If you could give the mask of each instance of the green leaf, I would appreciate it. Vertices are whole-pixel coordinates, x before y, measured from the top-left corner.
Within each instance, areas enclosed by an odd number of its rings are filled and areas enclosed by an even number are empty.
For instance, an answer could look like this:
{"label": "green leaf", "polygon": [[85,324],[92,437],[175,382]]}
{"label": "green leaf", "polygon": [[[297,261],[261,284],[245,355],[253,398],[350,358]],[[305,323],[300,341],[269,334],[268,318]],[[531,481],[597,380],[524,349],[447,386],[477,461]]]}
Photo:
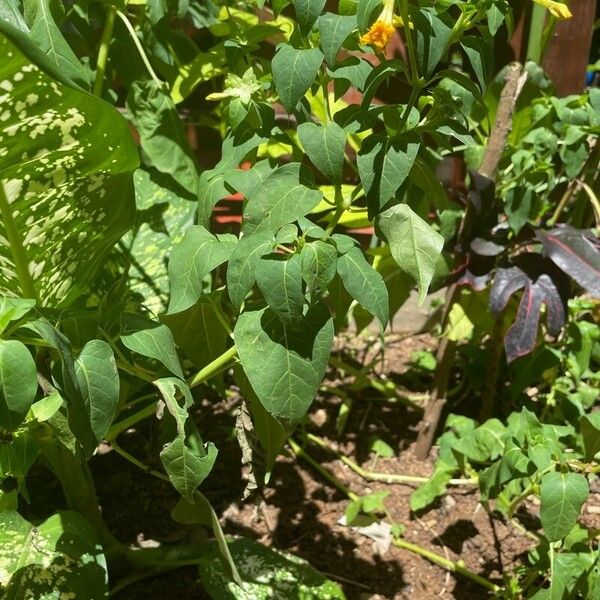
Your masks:
{"label": "green leaf", "polygon": [[417,56],[420,73],[423,76],[429,77],[432,73],[444,54],[452,35],[453,28],[443,20],[441,16],[437,13],[435,8],[422,8],[414,10],[412,17],[417,40]]}
{"label": "green leaf", "polygon": [[8,325],[13,321],[17,321],[27,314],[36,304],[34,300],[17,298],[0,297],[0,334],[2,334]]}
{"label": "green leaf", "polygon": [[123,314],[122,321],[121,341],[128,349],[141,355],[158,361],[163,365],[173,374],[182,379],[184,378],[179,361],[172,334],[168,327],[137,315],[129,314]]}
{"label": "green leaf", "polygon": [[401,204],[392,207],[380,215],[377,221],[377,226],[384,238],[388,242],[392,256],[401,269],[410,275],[417,283],[419,291],[419,303],[423,302],[434,274],[436,266],[439,261],[444,241],[443,237],[421,218],[406,204]]}
{"label": "green leaf", "polygon": [[241,586],[242,582],[234,561],[231,555],[228,544],[218,518],[212,506],[205,496],[196,490],[193,495],[192,502],[182,497],[174,508],[171,513],[173,520],[185,524],[200,524],[208,526],[212,528],[221,560],[220,564],[225,576],[230,583],[232,579],[237,584]]}
{"label": "green leaf", "polygon": [[436,209],[442,210],[448,207],[448,197],[445,189],[429,165],[421,158],[417,157],[410,172],[409,176],[411,182],[424,191],[426,195],[425,199],[432,202]]}
{"label": "green leaf", "polygon": [[6,0],[0,4],[0,20],[11,25],[17,29],[22,31],[28,34],[29,29],[19,9],[21,4],[21,0]]}
{"label": "green leaf", "polygon": [[297,130],[300,141],[310,160],[319,170],[326,177],[334,184],[341,184],[346,140],[345,132],[337,123],[331,121],[323,126],[308,122],[300,124]]}
{"label": "green leaf", "polygon": [[308,600],[345,600],[345,596],[338,584],[327,579],[305,561],[294,556],[273,550],[250,538],[239,538],[228,542],[233,560],[237,567],[242,580],[240,588],[233,584],[228,578],[214,552],[207,552],[202,555],[199,565],[199,571],[202,585],[211,598],[226,600],[241,600],[247,598],[257,599],[266,598],[300,598]]}
{"label": "green leaf", "polygon": [[198,369],[205,366],[224,352],[229,333],[219,318],[216,307],[221,305],[222,291],[202,295],[196,304],[185,311],[172,315],[164,315],[160,318],[171,330],[176,344]]}
{"label": "green leaf", "polygon": [[83,399],[88,412],[93,435],[92,450],[105,436],[114,418],[118,404],[120,387],[119,376],[112,348],[106,342],[99,340],[92,340],[85,345],[75,362],[75,371]]}
{"label": "green leaf", "polygon": [[[175,420],[177,431],[177,436],[173,441],[166,444],[160,453],[161,461],[173,485],[181,495],[192,503],[195,490],[211,471],[218,452],[214,444],[210,443],[205,446],[201,443],[193,445],[186,443],[186,435],[185,426],[188,415],[188,409],[193,403],[190,390],[184,382],[175,378],[163,378],[154,382],[160,393],[169,412]],[[184,404],[179,403],[181,397]]]}
{"label": "green leaf", "polygon": [[3,574],[0,590],[5,600],[22,600],[26,598],[42,598],[50,600],[59,600],[63,598],[85,598],[91,600],[103,600],[108,597],[106,563],[99,540],[91,525],[76,512],[63,512],[55,514],[36,527],[24,519],[15,511],[0,512],[0,570]]}
{"label": "green leaf", "polygon": [[371,70],[365,82],[363,97],[361,103],[363,109],[367,109],[375,96],[380,85],[388,79],[401,73],[406,71],[406,67],[405,63],[398,59],[384,61]]}
{"label": "green leaf", "polygon": [[337,55],[345,40],[356,27],[356,18],[350,15],[344,16],[327,12],[319,17],[317,25],[320,33],[320,45],[326,61],[328,65],[335,66]]}
{"label": "green leaf", "polygon": [[195,304],[201,295],[203,281],[214,269],[228,260],[232,253],[237,239],[232,236],[220,240],[200,225],[196,225],[187,230],[182,241],[173,250],[169,263],[169,276],[171,287],[171,297],[168,311],[170,315],[186,310]]}
{"label": "green leaf", "polygon": [[600,453],[600,413],[591,413],[582,417],[580,427],[584,445],[586,459],[591,462],[599,451]]}
{"label": "green leaf", "polygon": [[565,537],[571,530],[576,523],[582,507],[589,495],[589,487],[585,476],[577,473],[568,473],[552,472],[544,475],[541,482],[540,491],[541,504],[540,517],[545,536],[552,543]]}
{"label": "green leaf", "polygon": [[[553,559],[550,566],[551,567],[550,588],[549,600],[562,600],[565,598],[573,598],[577,596],[574,592],[578,583],[587,579],[596,559],[595,553],[591,552],[583,552],[579,553],[569,552],[558,552],[553,555]],[[592,599],[595,596],[585,596]]]}
{"label": "green leaf", "polygon": [[381,0],[358,0],[357,4],[356,15],[357,24],[360,32],[366,31],[369,27],[371,23],[373,14],[377,8],[381,11],[382,5]]}
{"label": "green leaf", "polygon": [[493,418],[488,420],[480,426],[469,432],[451,445],[454,450],[464,455],[468,460],[483,463],[489,460],[493,460],[502,455],[505,445],[503,439],[506,429],[504,425],[497,419]]}
{"label": "green leaf", "polygon": [[311,307],[298,323],[283,323],[271,309],[267,308],[261,310],[244,312],[237,321],[234,332],[235,342],[243,369],[258,398],[269,413],[286,425],[295,425],[303,418],[313,400],[325,373],[333,342],[333,322],[326,307],[321,303]]}
{"label": "green leaf", "polygon": [[[113,107],[96,98],[55,81],[45,71],[53,72],[52,67],[38,50],[19,38],[18,45],[6,36],[0,23],[0,55],[6,58],[0,63],[0,81],[4,82],[1,98],[2,129],[0,133],[0,218],[0,256],[4,267],[0,271],[0,294],[42,299],[45,306],[66,305],[85,292],[97,269],[104,264],[108,252],[133,223],[134,209],[131,172],[137,165],[137,152],[126,122]],[[32,62],[30,55],[43,66],[44,70]]]}
{"label": "green leaf", "polygon": [[485,91],[488,83],[493,73],[493,55],[489,41],[480,37],[470,36],[466,36],[461,39],[461,45],[470,62],[482,90]]}
{"label": "green leaf", "polygon": [[28,36],[31,40],[47,57],[51,62],[63,75],[83,88],[89,90],[90,86],[89,70],[85,69],[63,36],[51,13],[51,0],[27,0],[25,7],[27,19],[30,25],[30,31]]}
{"label": "green leaf", "polygon": [[53,417],[63,404],[64,400],[55,389],[53,392],[36,402],[31,406],[31,416],[39,422],[44,422]]}
{"label": "green leaf", "polygon": [[270,232],[274,234],[285,224],[293,222],[309,213],[318,204],[322,197],[322,192],[311,188],[312,181],[307,167],[298,163],[290,163],[278,169],[266,178],[261,185],[254,189],[248,197],[244,212],[244,219],[242,230],[244,234],[254,234],[265,232]]}
{"label": "green leaf", "polygon": [[295,254],[289,257],[275,254],[270,254],[259,259],[256,271],[256,281],[269,307],[284,321],[296,321],[302,317],[304,302],[301,259],[300,254]]}
{"label": "green leaf", "polygon": [[378,135],[372,135],[364,141],[357,156],[357,166],[369,204],[369,216],[378,214],[393,198],[411,170],[419,148],[419,143],[385,137]]}
{"label": "green leaf", "polygon": [[127,97],[127,106],[137,130],[144,155],[157,170],[170,176],[184,189],[195,195],[198,184],[198,170],[197,163],[175,106],[169,95],[152,80],[134,82]]}
{"label": "green leaf", "polygon": [[443,462],[438,462],[433,476],[426,482],[421,485],[411,494],[410,501],[410,510],[416,512],[425,508],[446,492],[447,486],[457,469],[454,465],[450,465]]}
{"label": "green leaf", "polygon": [[293,0],[298,22],[301,30],[305,35],[309,33],[325,6],[326,0]]}
{"label": "green leaf", "polygon": [[364,90],[370,73],[374,68],[368,61],[352,56],[343,61],[334,69],[328,70],[328,74],[335,80],[339,80],[349,82],[342,87],[341,91],[338,91],[338,86],[336,82],[336,96],[339,97],[348,89],[348,84],[360,91]]}
{"label": "green leaf", "polygon": [[350,295],[364,308],[376,317],[380,322],[383,329],[387,326],[389,315],[388,295],[386,286],[380,274],[372,268],[359,247],[354,247],[338,258],[337,269],[344,286]]}
{"label": "green leaf", "polygon": [[31,354],[25,345],[15,340],[0,340],[0,427],[9,431],[15,431],[21,423],[35,399],[38,387],[36,366]]}
{"label": "green leaf", "polygon": [[19,432],[8,442],[4,440],[0,445],[0,481],[7,477],[13,477],[22,480],[28,473],[40,453],[40,447],[37,441],[29,431]]}
{"label": "green leaf", "polygon": [[274,83],[281,102],[288,113],[292,113],[298,103],[314,82],[323,59],[323,54],[318,48],[304,49],[299,50],[287,44],[282,44],[271,62],[271,67]]}
{"label": "green leaf", "polygon": [[260,258],[273,250],[275,243],[275,238],[273,234],[268,232],[244,236],[239,240],[232,253],[228,264],[227,275],[227,291],[234,308],[239,311],[245,298],[252,289],[256,280],[256,271]]}
{"label": "green leaf", "polygon": [[307,291],[311,296],[312,301],[316,300],[325,294],[337,271],[337,249],[331,244],[320,240],[316,240],[304,245],[301,251],[302,265],[302,276],[307,285]]}

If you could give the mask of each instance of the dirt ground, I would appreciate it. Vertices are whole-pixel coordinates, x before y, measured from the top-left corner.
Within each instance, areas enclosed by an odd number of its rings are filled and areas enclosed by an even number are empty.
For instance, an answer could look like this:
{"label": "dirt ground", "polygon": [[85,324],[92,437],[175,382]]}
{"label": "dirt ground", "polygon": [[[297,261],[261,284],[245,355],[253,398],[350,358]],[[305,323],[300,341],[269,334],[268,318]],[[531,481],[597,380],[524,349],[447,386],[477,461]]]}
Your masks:
{"label": "dirt ground", "polygon": [[[202,404],[213,409],[198,410],[197,420],[201,431],[219,447],[219,455],[214,470],[201,488],[213,504],[227,534],[250,536],[265,544],[298,555],[335,581],[339,582],[350,600],[405,599],[423,600],[439,598],[460,600],[486,598],[485,589],[463,578],[457,578],[419,556],[393,546],[382,555],[370,539],[338,523],[348,501],[313,468],[287,451],[278,459],[269,487],[260,495],[246,502],[239,501],[243,490],[241,454],[233,432],[236,397],[227,400],[205,399]],[[305,450],[357,495],[385,488],[391,492],[386,503],[393,518],[406,526],[405,539],[457,561],[460,557],[470,569],[499,584],[503,573],[509,573],[522,560],[532,542],[500,517],[491,517],[478,503],[478,496],[472,487],[455,487],[444,500],[422,514],[411,514],[409,507],[410,486],[365,482],[332,454],[310,443]],[[416,460],[412,452],[420,414],[402,404],[356,399],[343,434],[336,438],[335,420],[341,400],[331,395],[321,395],[315,403],[307,430],[337,445],[339,451],[367,469],[398,474],[429,476],[433,469],[433,457],[424,463]],[[197,532],[174,523],[168,516],[178,497],[169,484],[148,476],[111,451],[94,459],[92,465],[103,512],[110,529],[125,543],[147,545],[192,541]],[[115,600],[206,599],[194,568],[187,568],[135,583],[114,596]],[[432,349],[436,342],[426,335],[386,342],[385,370],[390,377],[403,377],[413,350]],[[122,445],[144,461],[155,462],[155,432],[150,426],[122,438]],[[395,450],[395,458],[378,458],[369,453],[369,438],[375,434]],[[379,348],[375,342],[362,340],[353,348],[344,340],[340,344],[360,359],[368,358]],[[344,385],[338,373],[331,373],[329,384]],[[427,382],[411,381],[411,385],[425,389]]]}

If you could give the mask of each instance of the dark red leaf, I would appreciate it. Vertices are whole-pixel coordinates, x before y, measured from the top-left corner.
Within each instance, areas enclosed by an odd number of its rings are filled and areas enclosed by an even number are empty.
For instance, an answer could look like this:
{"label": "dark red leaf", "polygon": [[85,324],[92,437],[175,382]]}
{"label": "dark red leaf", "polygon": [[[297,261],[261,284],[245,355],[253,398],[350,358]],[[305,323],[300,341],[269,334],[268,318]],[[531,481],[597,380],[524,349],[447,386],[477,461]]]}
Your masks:
{"label": "dark red leaf", "polygon": [[599,241],[586,230],[580,230],[567,226],[562,226],[547,232],[536,230],[536,237],[542,242],[544,254],[591,295],[600,298],[600,256]]}

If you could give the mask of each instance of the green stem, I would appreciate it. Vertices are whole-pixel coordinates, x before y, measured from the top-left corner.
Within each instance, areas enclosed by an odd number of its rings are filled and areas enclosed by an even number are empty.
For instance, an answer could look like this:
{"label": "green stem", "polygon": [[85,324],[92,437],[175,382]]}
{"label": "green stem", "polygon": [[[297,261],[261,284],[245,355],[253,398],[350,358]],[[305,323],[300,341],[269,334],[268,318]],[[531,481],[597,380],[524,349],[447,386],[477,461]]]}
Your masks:
{"label": "green stem", "polygon": [[288,443],[296,456],[303,459],[317,471],[334,487],[351,500],[358,500],[359,496],[355,494],[351,491],[331,473],[325,469],[298,444],[290,437],[288,439]]}
{"label": "green stem", "polygon": [[144,472],[164,481],[170,482],[169,477],[165,474],[152,468],[129,453],[122,448],[120,446],[114,439],[111,443],[111,447],[121,456],[129,462]]}
{"label": "green stem", "polygon": [[97,96],[101,96],[102,92],[110,43],[111,43],[116,13],[116,8],[113,6],[109,6],[107,10],[105,22],[97,58],[96,65],[96,75],[93,88],[93,94]]}
{"label": "green stem", "polygon": [[113,424],[105,437],[106,441],[111,442],[116,439],[120,433],[132,427],[141,421],[155,414],[156,412],[156,403],[153,402],[119,422]]}
{"label": "green stem", "polygon": [[[323,439],[311,433],[307,433],[306,438],[323,448],[335,454],[338,459],[345,464],[361,477],[368,481],[379,481],[391,484],[397,483],[401,484],[422,483],[429,481],[429,477],[405,475],[383,473],[366,470],[346,456],[339,453],[328,443]],[[470,479],[451,479],[449,483],[452,485],[473,485],[477,483],[476,479],[472,478]]]}
{"label": "green stem", "polygon": [[407,0],[399,0],[400,15],[404,24],[403,28],[405,33],[405,38],[407,46],[409,58],[409,62],[411,67],[411,82],[414,86],[419,81],[420,77],[419,73],[415,45],[414,47],[414,42],[410,27],[410,19]]}
{"label": "green stem", "polygon": [[345,371],[351,375],[363,381],[368,385],[388,398],[394,397],[401,403],[418,411],[422,412],[423,408],[408,398],[399,394],[396,388],[392,382],[383,382],[368,376],[359,369],[348,364],[341,359],[330,355],[329,364],[337,369]]}
{"label": "green stem", "polygon": [[338,205],[334,214],[326,230],[328,236],[332,234],[346,210],[346,208],[342,205]]}
{"label": "green stem", "polygon": [[197,387],[212,377],[225,370],[234,364],[237,359],[237,350],[235,345],[234,345],[198,372],[188,383],[190,388]]}
{"label": "green stem", "polygon": [[118,10],[117,9],[116,13],[122,21],[127,29],[150,76],[160,89],[163,87],[163,83],[158,77],[152,67],[147,56],[135,31],[125,14]]}
{"label": "green stem", "polygon": [[484,587],[494,593],[500,591],[500,587],[487,580],[466,568],[461,561],[455,562],[415,544],[408,542],[401,538],[393,539],[393,544],[398,547],[402,548],[419,555],[425,558],[431,562],[451,572],[459,574]]}
{"label": "green stem", "polygon": [[29,268],[27,254],[23,242],[23,238],[17,227],[8,199],[4,185],[0,180],[0,214],[4,227],[6,236],[14,262],[16,273],[23,296],[38,301],[32,277]]}

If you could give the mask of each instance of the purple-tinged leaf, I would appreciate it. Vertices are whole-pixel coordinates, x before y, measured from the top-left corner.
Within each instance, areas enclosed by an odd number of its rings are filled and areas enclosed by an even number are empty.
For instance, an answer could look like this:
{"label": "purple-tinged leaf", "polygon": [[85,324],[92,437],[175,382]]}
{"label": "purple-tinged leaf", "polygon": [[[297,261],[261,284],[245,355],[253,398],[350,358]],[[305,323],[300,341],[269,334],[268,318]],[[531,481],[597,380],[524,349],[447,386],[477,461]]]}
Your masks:
{"label": "purple-tinged leaf", "polygon": [[568,296],[568,281],[563,273],[556,268],[552,262],[537,254],[529,253],[518,256],[513,259],[514,266],[498,270],[490,294],[490,310],[495,314],[501,313],[506,307],[513,294],[522,289],[523,291],[515,320],[507,332],[505,339],[505,346],[508,362],[527,354],[533,350],[537,337],[542,304],[546,306],[546,321],[548,332],[555,336],[559,333],[566,320],[566,300]]}
{"label": "purple-tinged leaf", "polygon": [[544,254],[591,295],[600,298],[600,241],[585,230],[580,230],[567,226],[562,226],[547,232],[537,230],[536,235],[543,245]]}
{"label": "purple-tinged leaf", "polygon": [[485,256],[496,256],[505,250],[504,246],[496,243],[493,241],[489,240],[479,237],[477,237],[471,241],[470,246],[472,251],[480,255]]}

